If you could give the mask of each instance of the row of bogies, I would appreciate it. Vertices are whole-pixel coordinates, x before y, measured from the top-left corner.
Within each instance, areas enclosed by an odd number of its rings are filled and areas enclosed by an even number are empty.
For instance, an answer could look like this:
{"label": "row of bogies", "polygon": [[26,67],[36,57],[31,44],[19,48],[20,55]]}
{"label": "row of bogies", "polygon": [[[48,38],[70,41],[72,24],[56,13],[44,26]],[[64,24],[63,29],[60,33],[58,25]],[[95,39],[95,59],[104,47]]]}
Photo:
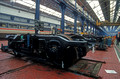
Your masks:
{"label": "row of bogies", "polygon": [[96,45],[96,39],[93,37],[82,36],[73,34],[65,35],[61,34],[57,35],[36,35],[27,34],[23,35],[13,35],[8,37],[8,48],[7,46],[3,46],[1,47],[2,51],[4,51],[7,49],[5,48],[10,49],[13,51],[13,52],[15,56],[19,57],[24,55],[29,56],[40,58],[41,60],[45,60],[48,61],[61,68],[67,68],[75,63],[83,57],[86,56],[87,52],[91,49],[92,49],[93,46]]}

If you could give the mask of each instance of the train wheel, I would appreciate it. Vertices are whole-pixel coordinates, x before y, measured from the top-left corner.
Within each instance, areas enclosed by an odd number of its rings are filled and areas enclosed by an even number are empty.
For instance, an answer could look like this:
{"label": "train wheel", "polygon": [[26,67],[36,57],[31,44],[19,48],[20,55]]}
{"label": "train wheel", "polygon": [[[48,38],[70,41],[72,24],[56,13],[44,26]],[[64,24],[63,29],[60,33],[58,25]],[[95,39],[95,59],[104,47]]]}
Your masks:
{"label": "train wheel", "polygon": [[50,42],[48,45],[48,53],[47,54],[49,58],[56,60],[56,57],[58,60],[59,54],[60,50],[61,52],[60,48],[61,50],[61,45],[57,42]]}
{"label": "train wheel", "polygon": [[64,51],[65,52],[64,63],[64,67],[67,68],[69,67],[76,62],[77,58],[76,48],[72,47],[69,48]]}

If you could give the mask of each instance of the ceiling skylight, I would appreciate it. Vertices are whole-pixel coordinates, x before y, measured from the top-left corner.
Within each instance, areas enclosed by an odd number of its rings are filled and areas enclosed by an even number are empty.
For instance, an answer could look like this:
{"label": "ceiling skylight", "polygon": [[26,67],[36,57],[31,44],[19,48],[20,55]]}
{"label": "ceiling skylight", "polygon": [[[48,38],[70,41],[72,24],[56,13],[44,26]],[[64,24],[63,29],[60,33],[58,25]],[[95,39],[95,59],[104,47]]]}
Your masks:
{"label": "ceiling skylight", "polygon": [[[90,19],[88,20],[96,21],[87,13],[88,12],[84,10],[84,16],[88,17]],[[78,4],[77,2],[76,5],[77,10],[83,12],[83,8],[79,5]],[[74,5],[75,8],[75,0],[66,0],[73,5]]]}
{"label": "ceiling skylight", "polygon": [[[61,18],[61,13],[54,10],[45,6],[40,4],[40,11],[44,12],[51,15],[55,16],[59,18]],[[18,3],[25,6],[35,9],[35,5],[36,5],[34,1],[30,0],[15,0],[14,2]],[[72,22],[74,22],[74,19],[66,15],[65,16],[65,20]]]}
{"label": "ceiling skylight", "polygon": [[113,22],[115,9],[116,1],[112,0],[110,2],[110,22]]}
{"label": "ceiling skylight", "polygon": [[117,22],[120,16],[120,6],[117,14],[117,17],[115,22]]}
{"label": "ceiling skylight", "polygon": [[118,28],[114,31],[119,31],[120,27],[119,25]]}
{"label": "ceiling skylight", "polygon": [[105,19],[102,11],[99,3],[98,0],[86,0],[93,10],[99,19],[101,21],[105,21]]}
{"label": "ceiling skylight", "polygon": [[112,30],[112,26],[110,26],[110,32]]}

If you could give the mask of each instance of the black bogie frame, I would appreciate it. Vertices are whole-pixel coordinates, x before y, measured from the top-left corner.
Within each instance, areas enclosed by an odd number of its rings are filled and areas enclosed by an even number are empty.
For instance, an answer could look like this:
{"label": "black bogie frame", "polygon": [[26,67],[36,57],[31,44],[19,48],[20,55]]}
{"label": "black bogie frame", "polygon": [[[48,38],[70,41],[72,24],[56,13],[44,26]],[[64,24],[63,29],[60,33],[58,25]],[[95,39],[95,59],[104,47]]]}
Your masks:
{"label": "black bogie frame", "polygon": [[[15,55],[16,56],[20,56],[20,54],[24,54],[38,57],[44,59],[48,60],[54,64],[60,66],[62,68],[66,68],[70,66],[76,62],[78,60],[82,58],[80,57],[86,56],[87,52],[88,52],[87,49],[88,49],[87,42],[85,41],[75,41],[67,39],[67,37],[63,35],[62,36],[60,35],[33,35],[27,34],[22,36],[24,36],[23,40],[22,38],[21,40],[21,35],[17,36],[16,38],[14,37],[15,38],[10,38],[8,42],[8,47],[13,50],[13,51]],[[26,36],[29,35],[29,38]],[[29,39],[29,43],[28,41]]]}

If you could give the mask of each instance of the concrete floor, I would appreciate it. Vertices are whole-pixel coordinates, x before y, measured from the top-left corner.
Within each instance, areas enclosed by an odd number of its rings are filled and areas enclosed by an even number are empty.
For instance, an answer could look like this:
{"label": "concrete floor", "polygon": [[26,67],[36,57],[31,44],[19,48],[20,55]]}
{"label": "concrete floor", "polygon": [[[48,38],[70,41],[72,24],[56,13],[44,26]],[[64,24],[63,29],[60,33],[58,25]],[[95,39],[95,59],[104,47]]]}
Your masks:
{"label": "concrete floor", "polygon": [[[15,58],[13,55],[3,52],[0,49],[0,79],[94,79],[92,78],[81,75],[76,74],[71,72],[66,71],[54,68],[49,67],[51,66],[44,65],[40,63],[33,63],[29,61],[24,61],[24,59]],[[112,45],[110,49],[109,47],[107,51],[100,51],[96,50],[95,53],[93,53],[90,51],[85,58],[94,60],[105,61],[106,63],[107,64],[103,64],[98,75],[102,77],[102,79],[120,79],[120,62],[118,60],[115,52],[113,47]],[[110,70],[114,70],[118,73],[116,74],[109,74],[105,72],[105,69]],[[7,41],[0,41],[0,45],[2,43],[4,43],[4,45],[7,45]]]}

